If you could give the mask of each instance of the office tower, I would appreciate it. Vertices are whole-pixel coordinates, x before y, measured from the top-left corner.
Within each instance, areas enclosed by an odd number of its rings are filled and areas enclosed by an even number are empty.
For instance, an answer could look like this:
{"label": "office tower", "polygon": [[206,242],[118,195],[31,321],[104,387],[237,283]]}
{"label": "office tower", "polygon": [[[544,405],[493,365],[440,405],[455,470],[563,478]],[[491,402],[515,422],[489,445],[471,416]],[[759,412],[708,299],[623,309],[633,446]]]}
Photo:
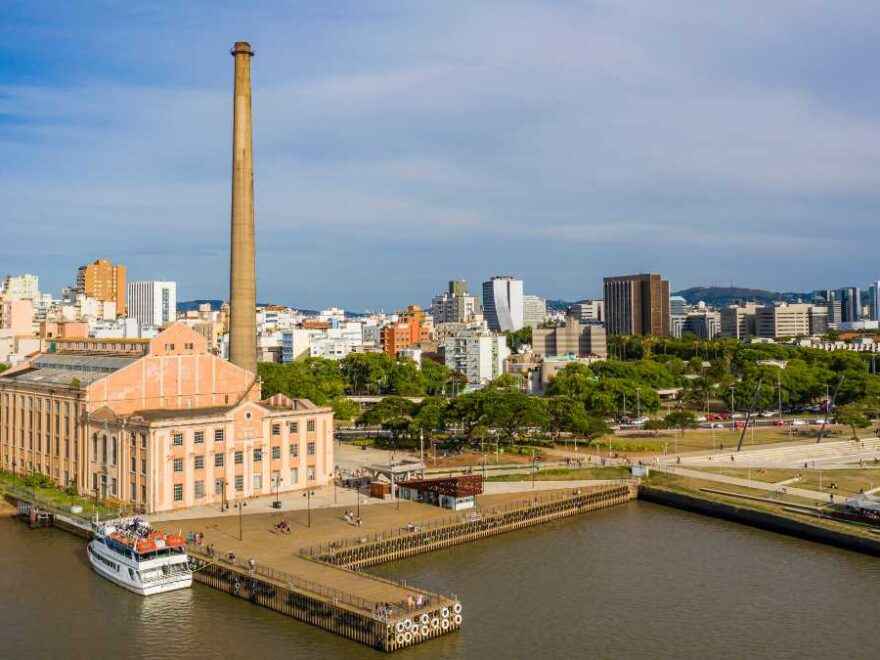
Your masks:
{"label": "office tower", "polygon": [[606,320],[606,326],[609,334],[670,336],[670,310],[669,283],[657,273],[611,277],[604,278],[604,293]]}
{"label": "office tower", "polygon": [[838,291],[838,295],[841,305],[842,322],[851,322],[858,321],[861,317],[861,311],[860,292],[858,287],[846,287]]}
{"label": "office tower", "polygon": [[523,325],[534,328],[545,322],[547,315],[546,301],[538,296],[523,295]]}
{"label": "office tower", "polygon": [[128,316],[137,320],[141,327],[162,327],[176,320],[176,282],[170,281],[140,281],[129,283],[127,288]]}
{"label": "office tower", "polygon": [[495,276],[483,283],[483,299],[484,315],[490,330],[497,332],[515,331],[523,328],[523,281],[509,276]]}

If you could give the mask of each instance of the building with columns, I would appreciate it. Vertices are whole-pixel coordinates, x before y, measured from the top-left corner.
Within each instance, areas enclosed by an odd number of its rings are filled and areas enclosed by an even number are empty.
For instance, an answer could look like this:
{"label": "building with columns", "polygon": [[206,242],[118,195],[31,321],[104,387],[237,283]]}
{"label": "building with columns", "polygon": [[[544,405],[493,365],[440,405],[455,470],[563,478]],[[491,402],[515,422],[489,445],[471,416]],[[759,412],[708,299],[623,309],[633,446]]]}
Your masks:
{"label": "building with columns", "polygon": [[209,353],[205,338],[182,323],[176,323],[152,339],[101,340],[78,338],[50,340],[48,349],[0,376],[0,467],[21,474],[41,472],[63,487],[72,486],[81,494],[119,500],[149,514],[269,494],[277,489],[282,492],[327,484],[334,471],[332,409],[278,395],[261,401],[260,384],[253,373]]}

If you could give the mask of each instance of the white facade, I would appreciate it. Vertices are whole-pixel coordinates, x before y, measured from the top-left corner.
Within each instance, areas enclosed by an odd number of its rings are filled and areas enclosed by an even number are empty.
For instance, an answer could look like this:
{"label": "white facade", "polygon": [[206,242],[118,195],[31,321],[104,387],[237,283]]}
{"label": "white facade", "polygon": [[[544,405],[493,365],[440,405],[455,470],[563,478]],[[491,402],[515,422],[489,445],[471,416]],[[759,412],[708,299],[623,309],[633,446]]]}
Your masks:
{"label": "white facade", "polygon": [[592,323],[600,323],[604,321],[604,301],[600,299],[585,299],[574,303],[571,307],[570,314],[583,324]]}
{"label": "white facade", "polygon": [[136,319],[132,318],[120,318],[111,320],[97,320],[90,323],[90,336],[99,339],[123,338],[127,339],[132,338],[143,338],[140,331],[140,325]]}
{"label": "white facade", "polygon": [[312,339],[320,337],[324,334],[322,330],[315,329],[293,328],[288,330],[283,331],[281,335],[282,357],[282,363],[289,363],[294,361],[301,356],[309,354],[311,345]]}
{"label": "white facade", "polygon": [[28,299],[36,301],[40,297],[39,288],[39,277],[31,274],[25,274],[18,276],[7,275],[0,288],[6,300],[15,300]]}
{"label": "white facade", "polygon": [[523,327],[523,282],[508,276],[496,276],[483,283],[483,300],[484,316],[490,330],[498,332],[517,331]]}
{"label": "white facade", "polygon": [[444,341],[445,363],[447,367],[465,376],[470,387],[481,387],[503,374],[505,361],[510,354],[505,337],[490,333],[483,324],[462,330]]}
{"label": "white facade", "polygon": [[127,300],[129,317],[136,319],[144,327],[152,326],[161,327],[176,320],[176,282],[168,281],[142,281],[138,282],[129,282],[127,286]]}
{"label": "white facade", "polygon": [[523,295],[523,325],[534,328],[544,323],[547,317],[546,301],[538,296],[528,295]]}

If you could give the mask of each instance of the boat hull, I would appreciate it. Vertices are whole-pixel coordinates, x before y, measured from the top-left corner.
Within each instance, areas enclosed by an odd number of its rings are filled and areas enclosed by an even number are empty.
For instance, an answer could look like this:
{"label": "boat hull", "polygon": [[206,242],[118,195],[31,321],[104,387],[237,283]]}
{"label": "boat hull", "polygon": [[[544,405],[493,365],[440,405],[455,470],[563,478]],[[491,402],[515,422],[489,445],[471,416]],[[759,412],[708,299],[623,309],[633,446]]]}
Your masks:
{"label": "boat hull", "polygon": [[95,549],[94,542],[89,542],[87,555],[93,569],[98,574],[113,583],[133,593],[143,596],[148,596],[183,589],[190,588],[192,584],[192,573],[168,576],[145,584],[128,579],[127,575],[129,567],[119,563],[114,557],[111,561],[117,562],[118,570],[114,571],[100,560],[101,553]]}

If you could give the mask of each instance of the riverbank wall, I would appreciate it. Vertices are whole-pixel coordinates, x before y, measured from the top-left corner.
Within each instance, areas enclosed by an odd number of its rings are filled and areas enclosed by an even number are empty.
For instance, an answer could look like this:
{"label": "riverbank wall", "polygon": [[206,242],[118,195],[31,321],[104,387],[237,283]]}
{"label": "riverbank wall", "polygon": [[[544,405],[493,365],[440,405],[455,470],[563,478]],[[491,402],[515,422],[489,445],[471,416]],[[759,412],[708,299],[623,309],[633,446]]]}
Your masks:
{"label": "riverbank wall", "polygon": [[718,518],[837,547],[880,557],[880,536],[874,539],[858,534],[831,529],[823,525],[743,505],[721,502],[701,496],[697,492],[687,493],[641,484],[638,490],[638,499]]}
{"label": "riverbank wall", "polygon": [[636,498],[638,491],[637,482],[626,481],[621,483],[592,490],[574,490],[550,496],[530,498],[507,506],[477,511],[422,526],[414,525],[412,529],[392,531],[367,537],[342,540],[302,549],[301,556],[328,564],[348,568],[363,568],[401,559],[509,532],[575,515],[622,504]]}

